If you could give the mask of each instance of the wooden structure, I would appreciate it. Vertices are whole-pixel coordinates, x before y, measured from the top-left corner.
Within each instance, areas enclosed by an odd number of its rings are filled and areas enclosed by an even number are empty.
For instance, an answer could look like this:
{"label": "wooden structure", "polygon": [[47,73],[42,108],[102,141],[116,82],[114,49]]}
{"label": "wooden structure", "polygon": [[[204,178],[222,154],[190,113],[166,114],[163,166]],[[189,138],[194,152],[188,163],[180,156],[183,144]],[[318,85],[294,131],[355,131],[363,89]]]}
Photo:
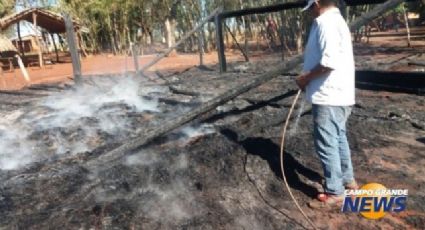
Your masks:
{"label": "wooden structure", "polygon": [[14,46],[10,40],[1,34],[0,35],[0,55],[1,55],[6,52],[17,52],[17,50],[15,46]]}
{"label": "wooden structure", "polygon": [[[217,40],[218,58],[219,60],[220,72],[226,72],[227,66],[225,54],[225,50],[223,32],[223,27],[222,23],[228,18],[239,17],[247,15],[256,14],[260,14],[276,12],[285,10],[301,8],[305,7],[306,1],[302,0],[300,1],[292,2],[273,5],[263,7],[253,8],[249,8],[240,10],[223,12],[219,14],[215,17]],[[385,0],[340,0],[340,2],[345,2],[344,6],[352,6],[370,4],[376,4],[388,2]],[[407,1],[418,1],[416,0],[404,0]]]}
{"label": "wooden structure", "polygon": [[[4,63],[8,64],[9,70],[12,71],[14,70],[14,66],[13,64],[15,57],[20,68],[24,77],[27,82],[30,82],[31,80],[25,68],[22,63],[21,57],[19,56],[15,46],[10,42],[10,40],[5,37],[1,34],[0,35],[0,73],[2,76],[3,72],[3,63]],[[3,80],[2,78],[3,84],[4,87],[5,85],[4,78]]]}
{"label": "wooden structure", "polygon": [[17,52],[16,48],[15,47],[10,41],[9,39],[8,39],[4,36],[0,34],[0,74],[4,73],[3,72],[3,66],[8,66],[9,70],[13,70],[13,57]]}
{"label": "wooden structure", "polygon": [[43,50],[43,48],[38,46],[40,43],[43,37],[32,34],[24,36],[17,38],[11,39],[12,44],[22,52],[20,53],[27,53],[38,52],[40,49]]}
{"label": "wooden structure", "polygon": [[[24,47],[21,46],[22,42],[22,39],[20,35],[20,21],[27,21],[33,24],[33,29],[36,34],[38,34],[37,27],[41,27],[47,31],[51,34],[60,34],[66,32],[65,22],[63,16],[59,14],[45,9],[37,8],[31,8],[3,17],[5,18],[0,19],[0,31],[5,30],[14,24],[17,24],[19,44],[18,50],[23,56],[24,52]],[[79,32],[80,28],[79,23],[75,20],[73,20],[73,24],[74,30],[79,38],[81,38],[81,34]],[[39,60],[40,68],[43,64],[43,54],[40,48],[38,52]],[[59,56],[56,44],[55,44],[53,40],[55,47],[56,58],[58,62]],[[37,45],[41,48],[40,42],[36,38]],[[79,41],[81,40],[77,39]]]}

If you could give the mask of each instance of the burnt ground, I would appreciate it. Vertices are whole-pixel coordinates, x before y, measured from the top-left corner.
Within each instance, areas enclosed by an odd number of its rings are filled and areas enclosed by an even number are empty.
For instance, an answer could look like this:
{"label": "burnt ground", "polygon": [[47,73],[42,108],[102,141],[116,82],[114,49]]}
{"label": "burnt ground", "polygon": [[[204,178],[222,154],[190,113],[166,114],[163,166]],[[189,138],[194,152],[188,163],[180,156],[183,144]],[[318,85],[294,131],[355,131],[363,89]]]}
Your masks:
{"label": "burnt ground", "polygon": [[[182,128],[156,140],[151,144],[128,153],[124,159],[93,168],[86,164],[119,145],[143,134],[144,130],[161,126],[164,121],[178,117],[202,103],[267,69],[277,63],[268,61],[255,64],[235,64],[230,73],[220,75],[216,72],[194,68],[184,73],[167,78],[172,84],[155,84],[138,79],[129,81],[123,77],[86,77],[83,91],[68,83],[35,86],[19,91],[0,93],[1,118],[0,123],[1,148],[0,175],[0,229],[310,229],[309,225],[297,210],[284,187],[279,164],[279,148],[281,128],[297,89],[291,77],[281,76],[240,96]],[[357,90],[357,102],[348,123],[348,133],[357,180],[362,184],[373,182],[382,183],[388,188],[409,189],[408,210],[399,214],[388,214],[381,220],[367,220],[356,214],[345,214],[338,210],[320,211],[309,209],[306,204],[316,193],[312,183],[321,181],[321,166],[314,152],[311,131],[311,106],[300,102],[294,114],[300,114],[300,121],[292,120],[286,147],[285,167],[289,182],[298,201],[314,222],[322,229],[423,229],[425,225],[425,202],[423,168],[425,164],[425,98],[421,95],[361,90]],[[128,89],[135,86],[137,94]]]}

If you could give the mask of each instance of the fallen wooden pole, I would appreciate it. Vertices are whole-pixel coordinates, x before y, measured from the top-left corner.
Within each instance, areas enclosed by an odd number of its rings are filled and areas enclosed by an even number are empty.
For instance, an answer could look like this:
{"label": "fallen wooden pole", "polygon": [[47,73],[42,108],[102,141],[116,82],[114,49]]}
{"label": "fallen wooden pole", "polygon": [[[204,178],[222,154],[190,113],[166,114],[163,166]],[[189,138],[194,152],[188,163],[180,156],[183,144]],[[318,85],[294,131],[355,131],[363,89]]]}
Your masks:
{"label": "fallen wooden pole", "polygon": [[199,116],[216,108],[216,107],[229,101],[243,93],[248,91],[274,78],[282,73],[289,71],[302,62],[303,55],[298,55],[278,68],[263,74],[234,88],[229,90],[223,94],[203,104],[197,108],[183,115],[176,119],[170,120],[166,122],[160,127],[154,127],[148,130],[139,137],[128,141],[117,148],[103,155],[98,158],[88,162],[88,166],[99,166],[111,161],[115,161],[120,159],[131,151],[150,142],[155,139],[166,134],[171,131],[191,121]]}
{"label": "fallen wooden pole", "polygon": [[179,41],[173,46],[169,48],[163,53],[156,56],[153,60],[142,67],[141,70],[142,72],[145,71],[151,67],[169,54],[186,40],[189,38],[197,31],[206,23],[211,19],[217,14],[221,11],[221,8],[216,8],[211,14],[201,21],[200,21],[196,27],[195,27],[190,31]]}
{"label": "fallen wooden pole", "polygon": [[[248,91],[259,86],[284,73],[292,70],[303,61],[303,53],[292,58],[280,66],[272,70],[262,74],[246,82],[239,85],[216,97],[196,108],[182,115],[176,119],[166,121],[159,127],[152,127],[140,134],[141,136],[127,141],[116,148],[98,157],[87,162],[87,166],[90,168],[100,167],[110,162],[118,161],[127,155],[131,154],[135,150],[168,133],[171,131],[188,123],[201,115],[206,113]],[[389,0],[388,2],[375,8],[364,16],[362,16],[350,24],[350,28],[356,28],[365,24],[370,20],[378,16],[392,7],[404,1],[402,0]]]}

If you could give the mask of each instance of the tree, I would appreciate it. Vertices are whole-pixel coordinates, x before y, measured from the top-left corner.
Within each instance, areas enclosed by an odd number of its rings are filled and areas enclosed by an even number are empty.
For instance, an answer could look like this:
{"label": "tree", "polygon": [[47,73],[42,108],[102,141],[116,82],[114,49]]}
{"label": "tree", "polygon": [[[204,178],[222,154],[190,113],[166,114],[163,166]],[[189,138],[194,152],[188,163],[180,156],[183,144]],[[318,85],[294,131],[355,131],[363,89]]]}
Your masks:
{"label": "tree", "polygon": [[2,0],[0,3],[0,18],[1,18],[12,12],[15,5],[15,0]]}

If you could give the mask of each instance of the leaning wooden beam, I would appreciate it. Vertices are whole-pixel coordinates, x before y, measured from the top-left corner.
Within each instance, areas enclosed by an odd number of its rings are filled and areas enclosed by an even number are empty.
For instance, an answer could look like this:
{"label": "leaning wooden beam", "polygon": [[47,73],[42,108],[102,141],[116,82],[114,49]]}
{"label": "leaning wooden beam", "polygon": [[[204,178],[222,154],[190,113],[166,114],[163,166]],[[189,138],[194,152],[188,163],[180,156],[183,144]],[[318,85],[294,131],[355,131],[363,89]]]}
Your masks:
{"label": "leaning wooden beam", "polygon": [[17,53],[15,56],[15,57],[17,60],[18,65],[24,77],[24,78],[28,84],[32,81],[31,80],[29,76],[27,71],[26,70],[23,62],[21,58]]}
{"label": "leaning wooden beam", "polygon": [[302,0],[300,1],[278,4],[262,7],[252,8],[248,8],[240,10],[232,11],[227,11],[220,14],[220,16],[224,19],[233,17],[246,16],[244,15],[259,14],[268,13],[291,9],[301,8],[305,6],[305,2],[306,1]]}
{"label": "leaning wooden beam", "polygon": [[354,21],[349,25],[351,31],[354,31],[365,25],[377,17],[381,14],[395,7],[404,2],[406,1],[404,0],[389,0],[384,3],[375,7],[373,10],[366,13],[361,16]]}
{"label": "leaning wooden beam", "polygon": [[206,23],[211,19],[219,12],[221,11],[221,8],[216,8],[211,14],[201,21],[199,22],[197,26],[190,31],[179,41],[173,46],[167,49],[164,53],[160,54],[153,59],[153,60],[142,67],[141,70],[142,72],[145,71],[161,60],[161,59],[165,57],[180,45],[186,40],[189,38],[197,31]]}
{"label": "leaning wooden beam", "polygon": [[226,25],[225,26],[225,27],[230,34],[232,38],[236,44],[239,50],[240,50],[244,57],[246,62],[249,62],[249,58],[245,51],[240,45],[235,36],[232,32],[230,28]]}
{"label": "leaning wooden beam", "polygon": [[[271,70],[233,88],[190,111],[176,119],[166,121],[159,127],[152,127],[139,135],[141,136],[127,141],[113,150],[87,162],[87,166],[90,168],[96,168],[105,165],[109,162],[118,161],[138,148],[147,144],[156,139],[185,124],[227,102],[248,91],[261,85],[282,74],[283,73],[292,71],[296,66],[302,63],[303,59],[303,55],[297,55],[273,70]],[[395,4],[403,2],[403,0],[389,0],[386,4],[376,7],[366,15],[368,19],[372,19],[391,8]],[[361,26],[369,21],[363,16],[361,16],[350,25],[350,27],[357,26]]]}

